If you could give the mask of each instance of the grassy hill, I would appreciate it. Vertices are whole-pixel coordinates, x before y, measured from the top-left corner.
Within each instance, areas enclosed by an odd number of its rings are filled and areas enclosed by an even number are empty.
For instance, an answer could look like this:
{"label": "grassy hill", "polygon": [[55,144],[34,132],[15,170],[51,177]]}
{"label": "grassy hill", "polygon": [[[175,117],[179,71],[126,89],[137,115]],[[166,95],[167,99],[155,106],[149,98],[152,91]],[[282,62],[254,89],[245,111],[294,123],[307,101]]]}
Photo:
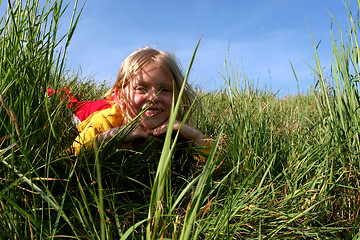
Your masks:
{"label": "grassy hill", "polygon": [[[14,2],[2,19],[0,31],[0,78],[0,221],[0,239],[121,239],[245,239],[249,238],[268,239],[291,239],[295,238],[314,239],[350,239],[359,237],[360,176],[359,93],[359,65],[360,53],[358,39],[359,23],[355,13],[349,12],[349,29],[337,40],[333,40],[331,76],[325,80],[314,46],[316,85],[305,94],[278,98],[271,92],[258,89],[246,79],[240,79],[229,61],[223,77],[228,86],[215,92],[198,91],[204,107],[195,109],[193,123],[213,141],[213,151],[206,160],[200,161],[192,157],[192,150],[180,139],[172,146],[171,133],[162,139],[148,139],[138,150],[115,149],[116,140],[103,147],[75,157],[69,149],[77,133],[65,100],[59,95],[48,98],[46,88],[62,89],[65,85],[81,100],[97,100],[106,90],[106,86],[68,72],[66,68],[66,51],[79,17],[74,15],[66,36],[57,36],[58,24],[65,6],[57,1],[43,8],[37,0]],[[171,155],[169,148],[176,150]]]}

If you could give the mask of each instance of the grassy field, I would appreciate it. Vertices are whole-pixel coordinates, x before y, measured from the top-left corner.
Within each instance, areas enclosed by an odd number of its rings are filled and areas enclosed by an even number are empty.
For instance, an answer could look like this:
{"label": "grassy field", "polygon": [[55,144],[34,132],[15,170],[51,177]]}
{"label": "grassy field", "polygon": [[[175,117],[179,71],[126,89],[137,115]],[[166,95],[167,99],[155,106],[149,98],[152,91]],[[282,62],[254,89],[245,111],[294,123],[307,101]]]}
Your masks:
{"label": "grassy field", "polygon": [[70,31],[64,36],[58,36],[57,30],[63,11],[79,11],[82,6],[68,6],[56,1],[46,6],[39,6],[38,0],[11,2],[11,7],[1,20],[0,37],[0,106],[0,239],[253,239],[360,239],[360,178],[359,71],[360,48],[357,33],[360,29],[357,12],[348,13],[349,29],[335,29],[341,34],[333,39],[331,74],[323,74],[314,43],[314,58],[316,62],[313,70],[316,77],[314,87],[305,94],[279,98],[271,92],[256,88],[248,79],[239,77],[234,63],[227,59],[223,75],[218,75],[227,83],[227,87],[211,93],[198,91],[204,107],[195,109],[193,123],[213,141],[213,150],[205,161],[192,158],[194,149],[189,149],[183,141],[170,132],[162,139],[149,139],[137,150],[116,149],[117,139],[104,146],[76,157],[68,150],[77,133],[64,99],[59,96],[47,98],[46,88],[62,89],[65,85],[81,100],[99,99],[107,87],[68,71],[66,67],[66,52],[78,20],[78,14],[67,20]]}

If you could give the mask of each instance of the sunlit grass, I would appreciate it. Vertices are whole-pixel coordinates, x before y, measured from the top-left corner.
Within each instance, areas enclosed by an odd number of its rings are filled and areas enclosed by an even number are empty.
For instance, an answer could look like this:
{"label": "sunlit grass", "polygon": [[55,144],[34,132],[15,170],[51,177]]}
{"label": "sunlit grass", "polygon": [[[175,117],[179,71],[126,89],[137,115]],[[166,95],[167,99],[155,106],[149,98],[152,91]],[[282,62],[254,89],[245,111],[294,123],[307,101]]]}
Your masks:
{"label": "sunlit grass", "polygon": [[[194,105],[194,124],[206,134],[213,143],[213,149],[205,162],[193,158],[194,149],[190,149],[186,143],[169,131],[163,139],[150,138],[137,150],[114,148],[121,139],[114,139],[98,149],[73,156],[69,148],[77,132],[71,121],[66,102],[58,95],[49,99],[46,94],[46,87],[58,89],[67,86],[81,100],[96,100],[106,91],[106,86],[88,79],[82,80],[75,72],[72,76],[66,71],[65,54],[79,17],[74,14],[67,36],[57,36],[58,25],[65,6],[60,2],[49,2],[45,8],[34,0],[14,3],[2,19],[0,31],[0,75],[2,79],[0,87],[0,222],[1,226],[0,239],[52,239],[56,238],[99,239],[288,239],[298,238],[319,239],[350,239],[359,237],[360,174],[359,163],[359,51],[357,35],[359,24],[356,14],[348,10],[349,30],[338,29],[339,36],[333,36],[331,75],[326,79],[314,44],[316,87],[305,94],[279,98],[276,93],[258,88],[247,78],[245,73],[239,74],[235,61],[228,56],[221,77],[227,86],[215,92],[198,91],[203,105],[201,110]],[[178,107],[173,106],[173,121]]]}

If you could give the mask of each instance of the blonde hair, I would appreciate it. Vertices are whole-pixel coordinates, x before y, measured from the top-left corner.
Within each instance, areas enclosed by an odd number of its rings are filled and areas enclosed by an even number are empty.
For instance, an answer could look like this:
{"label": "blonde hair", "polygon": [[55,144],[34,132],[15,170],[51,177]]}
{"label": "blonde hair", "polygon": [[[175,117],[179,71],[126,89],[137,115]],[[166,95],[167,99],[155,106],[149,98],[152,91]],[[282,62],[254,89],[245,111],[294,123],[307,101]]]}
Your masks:
{"label": "blonde hair", "polygon": [[[155,63],[160,66],[163,71],[174,84],[174,91],[179,91],[182,86],[184,81],[184,77],[180,67],[173,56],[166,52],[147,47],[145,47],[134,52],[127,57],[123,62],[120,67],[116,81],[111,91],[112,92],[116,92],[122,89],[128,85],[130,81],[134,79],[137,75],[141,69],[142,69],[150,63]],[[182,119],[185,115],[189,109],[191,105],[195,99],[195,93],[191,86],[186,82],[184,91],[182,96],[180,100],[181,103],[178,115],[178,119]]]}

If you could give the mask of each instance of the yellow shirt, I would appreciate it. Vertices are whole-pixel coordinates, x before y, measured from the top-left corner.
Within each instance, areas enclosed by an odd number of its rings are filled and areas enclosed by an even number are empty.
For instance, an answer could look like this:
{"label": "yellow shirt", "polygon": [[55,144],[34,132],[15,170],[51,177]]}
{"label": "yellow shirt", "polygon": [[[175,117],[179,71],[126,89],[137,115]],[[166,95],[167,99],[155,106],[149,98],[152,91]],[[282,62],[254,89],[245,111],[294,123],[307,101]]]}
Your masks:
{"label": "yellow shirt", "polygon": [[113,128],[118,127],[124,125],[124,113],[118,104],[113,104],[111,108],[106,109],[98,111],[92,114],[86,119],[79,124],[78,127],[79,134],[74,141],[72,146],[75,151],[75,155],[78,155],[80,153],[81,149],[92,148],[97,136],[101,133]]}

